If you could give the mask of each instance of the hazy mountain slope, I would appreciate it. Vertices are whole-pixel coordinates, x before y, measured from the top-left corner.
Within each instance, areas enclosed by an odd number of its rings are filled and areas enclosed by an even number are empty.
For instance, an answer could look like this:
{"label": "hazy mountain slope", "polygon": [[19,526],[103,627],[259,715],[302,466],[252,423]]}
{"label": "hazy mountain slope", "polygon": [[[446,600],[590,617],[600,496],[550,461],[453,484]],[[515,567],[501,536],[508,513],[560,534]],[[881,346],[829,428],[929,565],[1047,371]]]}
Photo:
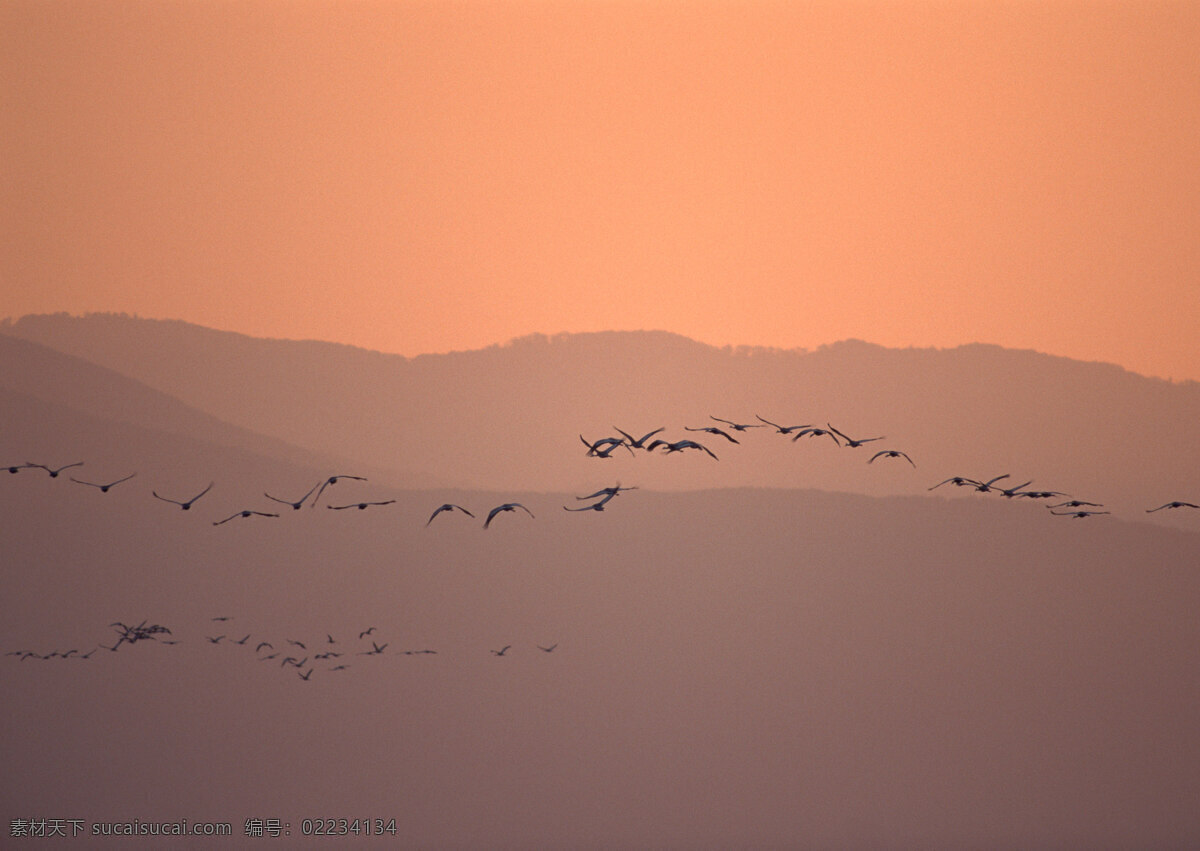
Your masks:
{"label": "hazy mountain slope", "polygon": [[[177,436],[313,470],[345,471],[352,463],[342,456],[305,449],[228,423],[113,370],[32,342],[0,333],[0,361],[6,366],[0,373],[0,387],[9,391],[0,410],[5,452],[81,456],[69,459],[99,461],[123,459],[142,469],[159,459],[166,468],[189,464],[189,457],[152,459],[145,456],[141,439],[121,447],[112,438],[111,423],[126,423],[148,431]],[[431,484],[430,480],[417,481],[410,475],[384,470],[372,464],[370,472],[395,484]],[[30,414],[29,397],[50,403],[39,410],[46,412],[51,421],[43,422]],[[88,416],[75,419],[62,406]],[[178,450],[180,441],[171,442]]]}
{"label": "hazy mountain slope", "polygon": [[[21,318],[5,331],[84,357],[160,388],[231,422],[324,452],[338,452],[376,465],[421,466],[451,479],[493,488],[573,489],[597,474],[660,488],[727,486],[807,486],[868,493],[918,493],[950,475],[988,477],[1011,472],[1013,485],[1033,478],[1033,487],[1064,491],[1132,515],[1165,501],[1200,497],[1194,471],[1200,468],[1200,385],[1145,378],[1116,367],[979,344],[948,350],[891,350],[853,340],[814,351],[720,350],[660,331],[530,337],[479,351],[405,358],[324,343],[259,340],[184,324],[116,316]],[[666,425],[668,438],[697,437],[682,428],[712,424],[709,414],[754,423],[755,413],[786,424],[831,422],[853,436],[887,435],[887,440],[841,451],[824,439],[793,443],[764,429],[740,435],[742,446],[700,434],[721,460],[690,456],[586,459],[577,435],[595,439],[619,427],[640,433]],[[902,448],[918,463],[917,471],[894,459],[867,467],[866,459],[878,448]],[[1185,522],[1162,512],[1155,519]]]}
{"label": "hazy mountain slope", "polygon": [[[298,512],[214,528],[201,515],[142,510],[139,494],[113,491],[111,500],[46,475],[0,479],[8,569],[0,651],[62,651],[113,639],[112,621],[164,623],[180,645],[145,643],[81,660],[0,658],[0,685],[9,704],[0,738],[0,795],[15,812],[59,811],[90,820],[181,818],[233,821],[232,847],[258,847],[241,832],[246,817],[289,820],[297,846],[301,819],[340,813],[397,819],[397,843],[413,847],[1193,847],[1200,839],[1200,730],[1194,722],[1200,687],[1193,651],[1200,637],[1200,535],[1140,523],[1052,518],[1028,503],[749,490],[622,494],[604,514],[567,515],[558,494],[516,493],[538,517],[504,516],[486,533],[466,517],[424,527],[432,496],[413,492],[377,512]],[[250,646],[262,639],[302,655],[337,646],[345,656],[317,664],[309,682]],[[480,514],[496,497],[462,492],[458,497]],[[487,651],[513,644],[502,660]]]}

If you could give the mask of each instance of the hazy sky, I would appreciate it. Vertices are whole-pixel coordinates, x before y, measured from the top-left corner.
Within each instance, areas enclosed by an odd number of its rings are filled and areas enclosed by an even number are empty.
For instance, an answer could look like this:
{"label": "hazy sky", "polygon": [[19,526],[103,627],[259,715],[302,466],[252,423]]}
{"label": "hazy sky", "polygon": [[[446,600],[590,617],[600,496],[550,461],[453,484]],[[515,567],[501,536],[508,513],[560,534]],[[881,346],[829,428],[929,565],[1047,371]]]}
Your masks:
{"label": "hazy sky", "polygon": [[3,2],[0,6],[0,316],[52,311],[124,311],[267,336],[329,339],[406,354],[478,347],[533,332],[660,328],[712,343],[811,347],[852,336],[895,347],[990,342],[1123,365],[1148,374],[1200,380],[1200,50],[1200,3],[498,2]]}

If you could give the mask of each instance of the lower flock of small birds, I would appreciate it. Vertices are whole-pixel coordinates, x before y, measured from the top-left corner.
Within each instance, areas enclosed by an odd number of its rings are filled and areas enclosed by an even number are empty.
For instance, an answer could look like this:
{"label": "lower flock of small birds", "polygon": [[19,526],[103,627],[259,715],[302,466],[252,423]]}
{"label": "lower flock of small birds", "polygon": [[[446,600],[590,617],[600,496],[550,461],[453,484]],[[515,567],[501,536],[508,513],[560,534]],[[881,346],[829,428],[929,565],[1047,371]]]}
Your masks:
{"label": "lower flock of small birds", "polygon": [[[232,616],[211,617],[211,627],[192,643],[212,645],[252,656],[259,662],[266,662],[280,671],[293,671],[301,680],[309,681],[316,670],[325,673],[346,671],[356,666],[361,667],[385,656],[437,656],[439,651],[429,648],[396,648],[394,641],[384,641],[376,626],[366,626],[356,637],[337,639],[330,632],[317,639],[300,640],[292,637],[264,636],[248,632],[240,637],[227,630],[236,624]],[[183,643],[169,627],[144,621],[133,626],[120,621],[110,624],[113,634],[110,643],[100,642],[85,652],[78,648],[41,652],[25,649],[9,651],[4,654],[19,661],[88,660],[98,651],[114,652],[146,642],[172,646]],[[507,644],[497,649],[489,648],[488,652],[495,657],[508,657],[515,645]],[[548,645],[534,644],[533,648],[545,654],[553,653],[560,646],[557,642]]]}
{"label": "lower flock of small birds", "polygon": [[[437,655],[431,648],[392,650],[392,642],[379,643],[372,626],[359,633],[356,643],[338,642],[330,633],[320,642],[303,642],[289,638],[270,640],[248,633],[239,638],[227,633],[203,636],[213,646],[245,648],[263,662],[276,663],[280,669],[293,669],[300,679],[308,681],[315,671],[340,672],[366,660],[386,654],[412,656]],[[1013,485],[1010,473],[984,479],[955,475],[926,488],[931,492],[947,485],[1010,499],[1043,501],[1052,515],[1082,519],[1111,513],[1102,503],[1076,498],[1064,491],[1031,488],[1032,480]],[[836,447],[855,450],[887,438],[880,436],[852,438],[831,424],[782,425],[756,415],[757,423],[741,422],[709,416],[717,425],[684,426],[684,431],[717,437],[730,448],[742,444],[731,432],[743,435],[753,429],[768,429],[794,443],[802,439],[827,439]],[[579,434],[588,458],[609,459],[618,451],[668,456],[691,451],[715,461],[720,459],[711,448],[691,438],[672,440],[656,437],[667,429],[659,427],[637,437],[614,426],[615,435],[590,440]],[[116,631],[112,644],[100,643],[86,652],[76,649],[43,653],[26,650],[9,651],[6,655],[21,660],[89,660],[97,650],[112,652],[148,641],[168,645],[180,643],[165,626],[143,622],[134,627],[120,622],[111,625]],[[344,480],[367,482],[364,476],[338,474],[322,478],[296,499],[263,491],[264,498],[294,511],[318,508],[326,491]],[[562,510],[574,513],[603,512],[618,495],[638,488],[616,484],[576,498],[577,505],[563,505]],[[188,511],[214,488],[214,481],[194,493],[165,495],[152,489],[152,498]],[[489,508],[481,525],[485,531],[503,514],[536,518],[530,508],[518,502],[508,502]],[[57,479],[64,471],[84,466],[82,461],[55,467],[41,463],[27,462],[0,468],[14,474],[39,470]],[[211,521],[215,527],[240,519],[278,518],[284,509],[264,510],[256,507],[240,509]],[[428,527],[441,517],[478,520],[476,513],[455,503],[444,503],[433,509],[424,525]],[[865,463],[896,461],[917,468],[908,453],[895,448],[871,449]],[[377,509],[396,503],[393,498],[324,504],[325,509],[339,511]],[[132,473],[101,483],[68,475],[68,481],[106,493],[138,475]],[[1178,509],[1200,509],[1196,502],[1173,500],[1145,510],[1146,514]],[[513,645],[488,650],[497,658],[508,657]],[[552,653],[557,645],[534,645],[542,653]],[[213,622],[225,622],[231,619],[218,616]]]}

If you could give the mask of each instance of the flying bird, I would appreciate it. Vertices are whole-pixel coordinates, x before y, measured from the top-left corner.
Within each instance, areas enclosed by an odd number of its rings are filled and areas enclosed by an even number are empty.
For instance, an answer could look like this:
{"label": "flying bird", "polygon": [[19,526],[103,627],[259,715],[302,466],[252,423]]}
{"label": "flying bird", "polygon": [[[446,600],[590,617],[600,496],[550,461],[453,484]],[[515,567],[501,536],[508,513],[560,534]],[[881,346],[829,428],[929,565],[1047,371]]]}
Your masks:
{"label": "flying bird", "polygon": [[272,496],[268,493],[263,493],[267,498],[282,504],[289,505],[295,510],[299,510],[308,498],[320,485],[319,483],[313,486],[306,494],[297,501],[290,501]]}
{"label": "flying bird", "polygon": [[1031,480],[1017,486],[1009,488],[996,488],[995,490],[1003,496],[1007,498],[1012,498],[1016,496],[1025,496],[1026,493],[1039,493],[1037,492],[1028,492],[1022,493],[1020,489],[1033,482]]}
{"label": "flying bird", "polygon": [[428,526],[436,516],[443,512],[447,511],[452,512],[456,509],[472,518],[476,517],[470,512],[461,506],[454,504],[445,503],[435,509],[427,521],[426,526]]}
{"label": "flying bird", "polygon": [[382,506],[394,503],[395,499],[380,501],[369,501],[337,506],[327,506],[327,508],[334,510],[341,510],[355,508],[362,510],[370,506]]}
{"label": "flying bird", "polygon": [[829,436],[836,445],[841,445],[836,436],[829,430],[817,427],[810,426],[802,429],[795,434],[792,438],[793,442],[804,436],[810,437]]}
{"label": "flying bird", "polygon": [[335,485],[340,479],[349,479],[363,481],[367,481],[366,477],[346,475],[335,475],[329,477],[322,483],[313,500],[309,507],[315,508],[324,490],[328,486]]}
{"label": "flying bird", "polygon": [[253,516],[259,516],[276,518],[280,516],[275,513],[247,510],[242,510],[233,514],[222,520],[213,522],[213,526],[221,525],[234,519],[239,517],[246,518]]}
{"label": "flying bird", "polygon": [[756,414],[756,417],[762,422],[769,426],[774,427],[779,434],[786,435],[794,431],[812,427],[810,424],[791,426],[785,427],[765,419]]}
{"label": "flying bird", "polygon": [[98,488],[102,493],[106,493],[114,486],[130,479],[137,475],[134,473],[117,480],[104,484],[95,483],[88,481],[80,480],[70,476],[71,481],[77,483]]}
{"label": "flying bird", "polygon": [[583,500],[590,499],[602,496],[614,496],[622,491],[638,489],[638,486],[621,487],[618,482],[615,486],[604,488],[590,495],[584,496],[580,496],[574,497],[578,500]]}
{"label": "flying bird", "polygon": [[1076,508],[1085,506],[1096,507],[1101,507],[1104,505],[1080,500],[1071,500],[1046,507],[1052,509],[1067,507],[1068,508]]}
{"label": "flying bird", "polygon": [[56,478],[63,470],[74,467],[82,466],[84,462],[76,462],[57,468],[52,468],[46,465],[37,463],[27,462],[26,466],[40,468],[46,470],[51,478]]}
{"label": "flying bird", "polygon": [[1084,518],[1095,515],[1110,514],[1110,511],[1096,511],[1086,510],[1062,512],[1051,510],[1051,513],[1057,516],[1069,516],[1077,518]]}
{"label": "flying bird", "polygon": [[359,634],[359,638],[360,640],[365,637],[373,633],[376,629],[376,627],[372,626],[367,629]]}
{"label": "flying bird", "polygon": [[511,512],[518,508],[522,509],[533,518],[533,513],[526,507],[519,503],[506,503],[492,509],[489,513],[485,521],[483,528],[486,530],[496,515],[501,512]]}
{"label": "flying bird", "polygon": [[993,478],[985,482],[975,482],[975,490],[981,492],[992,492],[991,484],[992,485],[1001,479],[1008,478],[1010,474],[1004,474]]}
{"label": "flying bird", "polygon": [[592,510],[597,511],[605,511],[605,505],[613,496],[608,496],[594,504],[572,508],[567,506],[563,506],[564,511],[579,512]]}
{"label": "flying bird", "polygon": [[654,441],[647,447],[648,451],[652,451],[659,446],[666,446],[665,454],[669,454],[687,449],[694,449],[701,450],[709,455],[715,460],[719,460],[715,454],[706,447],[692,440],[681,440],[674,443],[659,439]]}
{"label": "flying bird", "polygon": [[905,452],[896,450],[883,450],[876,453],[869,459],[867,463],[871,463],[878,458],[882,457],[889,458],[905,458],[915,469],[915,464],[909,456]]}
{"label": "flying bird", "polygon": [[733,443],[738,444],[741,443],[723,430],[717,427],[700,427],[694,428],[685,426],[684,430],[704,432],[717,436],[721,436]]}
{"label": "flying bird", "polygon": [[978,486],[980,483],[973,479],[959,476],[954,476],[943,481],[929,488],[930,491],[943,485],[949,483],[959,487],[966,486]]}
{"label": "flying bird", "polygon": [[214,483],[210,482],[208,486],[198,494],[187,501],[183,502],[161,496],[156,491],[152,491],[153,496],[163,501],[166,501],[180,506],[182,510],[190,510],[191,506],[208,492],[212,488]]}
{"label": "flying bird", "polygon": [[1200,508],[1200,505],[1182,501],[1173,501],[1164,504],[1156,508],[1146,510],[1146,513],[1152,513],[1164,509],[1173,509],[1185,507],[1192,508]]}
{"label": "flying bird", "polygon": [[760,424],[743,424],[710,415],[710,418],[716,421],[721,422],[726,424],[735,431],[743,432],[751,428],[757,428],[768,427],[768,425]]}
{"label": "flying bird", "polygon": [[630,434],[614,426],[614,429],[620,433],[627,441],[631,449],[645,449],[645,441],[657,434],[665,430],[665,427],[661,427],[647,433],[641,437],[635,440]]}
{"label": "flying bird", "polygon": [[540,645],[536,645],[539,649],[543,651],[548,653],[553,651],[558,645],[558,642],[548,647],[545,647]]}
{"label": "flying bird", "polygon": [[25,464],[15,465],[10,465],[6,467],[7,471],[11,474],[17,474],[20,470],[29,468],[33,466],[33,465],[26,463]]}
{"label": "flying bird", "polygon": [[581,435],[579,435],[580,440],[588,447],[587,457],[610,458],[616,448],[623,447],[627,449],[633,454],[632,448],[625,444],[624,439],[609,437],[603,438],[593,443],[588,441]]}
{"label": "flying bird", "polygon": [[828,423],[827,424],[829,430],[842,439],[846,447],[853,448],[857,448],[869,442],[886,439],[886,436],[877,437],[862,439],[852,439]]}
{"label": "flying bird", "polygon": [[498,651],[496,650],[490,650],[490,653],[497,657],[504,656],[511,647],[513,645],[506,645]]}

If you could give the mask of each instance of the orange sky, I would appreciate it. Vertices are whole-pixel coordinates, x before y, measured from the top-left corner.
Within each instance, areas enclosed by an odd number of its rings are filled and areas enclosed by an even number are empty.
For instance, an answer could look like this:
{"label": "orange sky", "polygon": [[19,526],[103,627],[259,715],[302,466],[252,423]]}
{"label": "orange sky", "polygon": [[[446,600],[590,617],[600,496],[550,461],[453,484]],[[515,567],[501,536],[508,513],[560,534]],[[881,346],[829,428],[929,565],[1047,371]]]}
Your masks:
{"label": "orange sky", "polygon": [[852,336],[895,347],[988,342],[1119,364],[1155,376],[1200,379],[1200,3],[654,3],[96,2],[8,0],[0,6],[0,317],[52,311],[124,311],[267,336],[329,339],[407,354],[479,347],[531,332],[662,328],[712,343],[812,347]]}

